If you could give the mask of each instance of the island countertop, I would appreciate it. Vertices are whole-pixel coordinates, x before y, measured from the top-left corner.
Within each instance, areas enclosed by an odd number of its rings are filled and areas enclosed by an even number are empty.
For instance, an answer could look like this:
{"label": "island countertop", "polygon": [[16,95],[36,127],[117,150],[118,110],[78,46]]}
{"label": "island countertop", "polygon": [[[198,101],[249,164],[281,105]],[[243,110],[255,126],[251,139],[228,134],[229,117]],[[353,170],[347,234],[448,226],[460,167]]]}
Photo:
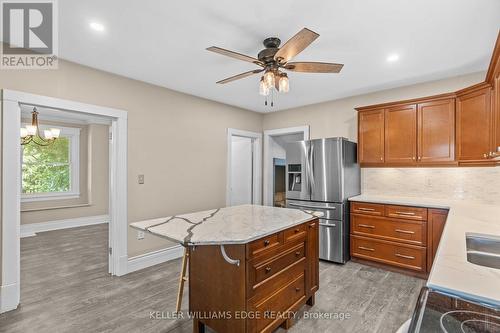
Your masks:
{"label": "island countertop", "polygon": [[321,216],[321,213],[300,211],[302,210],[254,205],[241,205],[193,213],[136,222],[129,224],[133,228],[149,232],[153,234],[184,245],[211,245],[244,244],[291,227],[313,220]]}
{"label": "island countertop", "polygon": [[500,205],[476,203],[470,201],[439,199],[431,199],[420,197],[402,197],[374,195],[361,195],[349,199],[354,201],[436,208],[449,209],[449,213],[441,239],[427,283],[428,287],[496,306],[500,306],[500,270],[474,264],[467,261],[466,246],[466,233],[475,233],[496,236],[500,236]]}

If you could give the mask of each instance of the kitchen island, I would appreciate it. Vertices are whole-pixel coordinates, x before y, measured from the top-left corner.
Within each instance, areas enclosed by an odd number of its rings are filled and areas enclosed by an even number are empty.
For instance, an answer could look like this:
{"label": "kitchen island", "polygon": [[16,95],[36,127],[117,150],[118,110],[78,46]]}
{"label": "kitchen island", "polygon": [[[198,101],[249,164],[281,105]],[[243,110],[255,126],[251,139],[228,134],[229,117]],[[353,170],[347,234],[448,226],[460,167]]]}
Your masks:
{"label": "kitchen island", "polygon": [[315,292],[319,289],[318,214],[291,209],[251,205],[243,205],[132,223],[133,228],[145,231],[181,244],[188,249],[189,267],[189,311],[193,318],[193,332],[204,332],[205,325],[218,332],[270,332],[280,326],[287,328],[292,325],[295,311],[305,304],[313,305]]}

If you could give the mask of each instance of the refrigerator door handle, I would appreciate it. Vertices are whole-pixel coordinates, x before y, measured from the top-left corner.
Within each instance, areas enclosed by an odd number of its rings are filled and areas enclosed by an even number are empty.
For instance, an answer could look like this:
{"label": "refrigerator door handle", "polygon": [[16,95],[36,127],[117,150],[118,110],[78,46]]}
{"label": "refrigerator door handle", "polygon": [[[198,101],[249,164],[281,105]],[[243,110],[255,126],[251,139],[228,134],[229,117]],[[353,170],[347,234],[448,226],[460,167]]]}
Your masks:
{"label": "refrigerator door handle", "polygon": [[309,163],[309,178],[311,193],[311,197],[314,192],[315,188],[314,173],[314,146],[311,142],[310,147],[308,159]]}
{"label": "refrigerator door handle", "polygon": [[289,202],[288,205],[290,206],[302,208],[314,209],[325,210],[335,210],[338,208],[334,207],[322,207],[310,205],[301,204],[297,204],[292,202]]}

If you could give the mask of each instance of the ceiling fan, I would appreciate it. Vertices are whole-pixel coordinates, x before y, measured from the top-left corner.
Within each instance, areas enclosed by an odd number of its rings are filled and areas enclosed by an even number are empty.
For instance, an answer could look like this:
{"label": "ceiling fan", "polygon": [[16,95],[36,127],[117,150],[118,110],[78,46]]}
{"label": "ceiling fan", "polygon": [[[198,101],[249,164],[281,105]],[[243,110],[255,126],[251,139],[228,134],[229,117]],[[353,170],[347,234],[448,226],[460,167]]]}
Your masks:
{"label": "ceiling fan", "polygon": [[280,48],[281,40],[275,37],[266,38],[263,42],[265,49],[259,52],[256,58],[232,51],[214,46],[207,48],[207,50],[240,60],[250,62],[257,65],[261,68],[246,72],[218,81],[217,84],[223,84],[264,72],[260,79],[259,92],[261,95],[268,96],[273,88],[280,93],[285,93],[289,91],[289,82],[288,77],[284,70],[295,72],[316,73],[339,73],[344,65],[342,64],[319,62],[290,62],[290,60],[301,52],[320,36],[308,28],[304,28],[291,38]]}

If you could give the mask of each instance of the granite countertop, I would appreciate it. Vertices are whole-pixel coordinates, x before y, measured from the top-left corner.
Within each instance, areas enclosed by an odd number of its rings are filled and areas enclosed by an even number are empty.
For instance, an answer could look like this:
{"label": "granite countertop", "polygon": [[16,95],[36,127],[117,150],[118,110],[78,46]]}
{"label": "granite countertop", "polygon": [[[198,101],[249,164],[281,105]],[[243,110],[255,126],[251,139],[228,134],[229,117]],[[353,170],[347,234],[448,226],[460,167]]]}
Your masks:
{"label": "granite countertop", "polygon": [[500,205],[485,204],[463,201],[429,199],[414,197],[398,197],[371,195],[361,195],[349,199],[355,201],[415,206],[434,208],[444,208],[450,210],[439,246],[427,283],[428,287],[489,304],[500,306],[500,269],[496,269],[477,265],[467,262],[465,233],[476,233],[489,235],[500,236]]}
{"label": "granite countertop", "polygon": [[153,234],[184,245],[209,245],[244,244],[291,227],[310,221],[323,215],[321,213],[304,211],[293,209],[253,205],[242,205],[186,214],[131,223],[131,227],[140,230],[147,231]]}

